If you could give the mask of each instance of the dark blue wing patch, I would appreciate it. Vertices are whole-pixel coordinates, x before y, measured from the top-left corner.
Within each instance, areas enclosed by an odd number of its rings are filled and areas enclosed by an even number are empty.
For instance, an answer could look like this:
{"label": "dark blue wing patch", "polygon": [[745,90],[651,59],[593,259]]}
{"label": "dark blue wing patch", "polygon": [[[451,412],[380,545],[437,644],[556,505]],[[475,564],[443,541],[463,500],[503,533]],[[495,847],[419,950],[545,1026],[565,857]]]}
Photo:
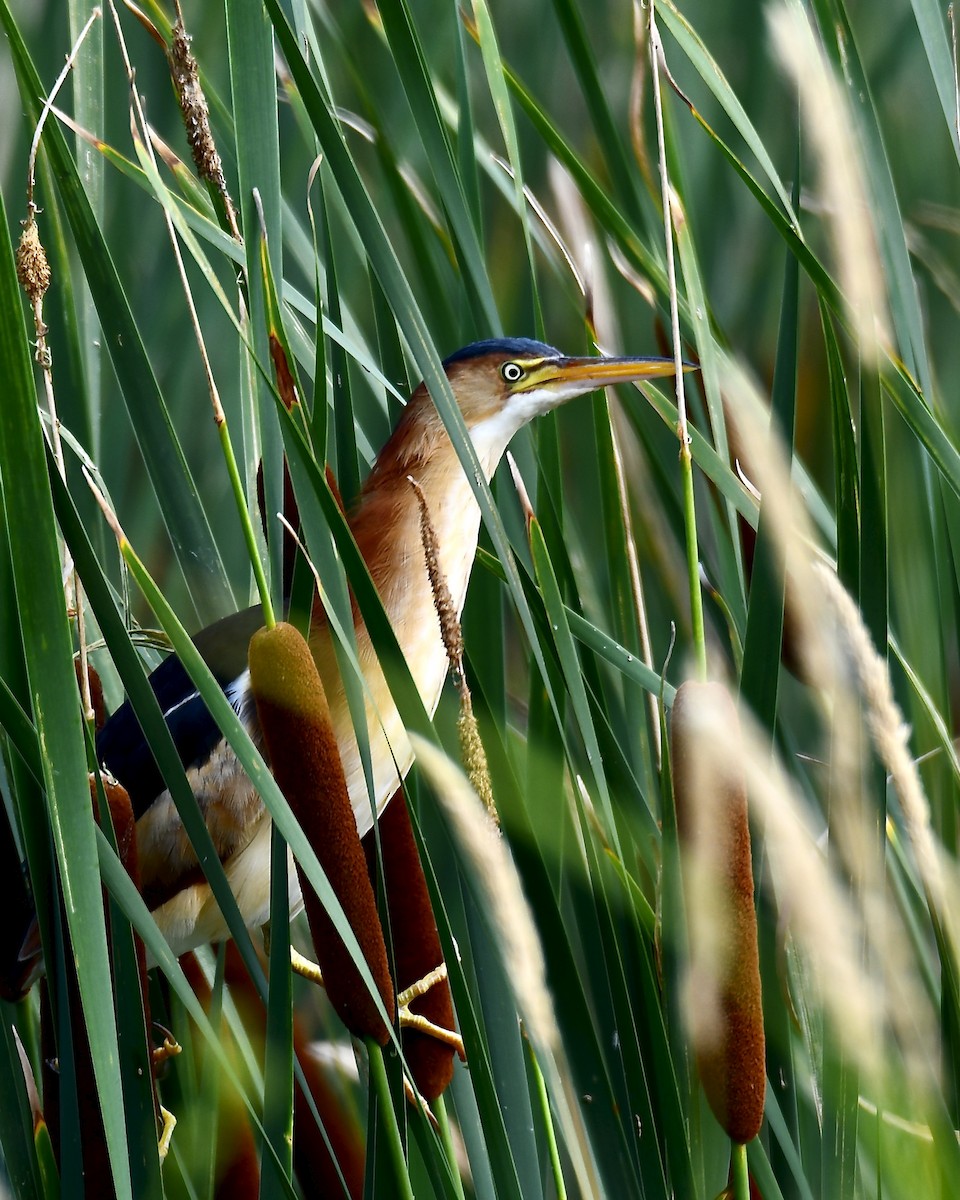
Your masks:
{"label": "dark blue wing patch", "polygon": [[[179,659],[172,655],[153,671],[149,679],[185,770],[205,762],[223,736]],[[97,738],[97,758],[127,789],[136,818],[140,817],[166,788],[162,775],[131,705],[126,700],[107,721]],[[220,686],[227,692],[246,670],[248,640],[263,623],[261,609],[257,606],[222,620],[202,631],[193,640]]]}

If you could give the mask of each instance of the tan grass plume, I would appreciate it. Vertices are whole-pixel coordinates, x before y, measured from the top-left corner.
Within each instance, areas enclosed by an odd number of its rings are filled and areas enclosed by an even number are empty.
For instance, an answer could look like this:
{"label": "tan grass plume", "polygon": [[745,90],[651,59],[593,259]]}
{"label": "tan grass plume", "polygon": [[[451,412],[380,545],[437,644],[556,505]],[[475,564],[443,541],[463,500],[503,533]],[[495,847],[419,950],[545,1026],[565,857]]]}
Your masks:
{"label": "tan grass plume", "polygon": [[818,158],[820,198],[841,289],[866,362],[874,365],[890,340],[885,285],[874,225],[863,155],[847,94],[832,69],[801,7],[784,3],[768,11],[769,32],[777,55],[798,89],[802,117]]}

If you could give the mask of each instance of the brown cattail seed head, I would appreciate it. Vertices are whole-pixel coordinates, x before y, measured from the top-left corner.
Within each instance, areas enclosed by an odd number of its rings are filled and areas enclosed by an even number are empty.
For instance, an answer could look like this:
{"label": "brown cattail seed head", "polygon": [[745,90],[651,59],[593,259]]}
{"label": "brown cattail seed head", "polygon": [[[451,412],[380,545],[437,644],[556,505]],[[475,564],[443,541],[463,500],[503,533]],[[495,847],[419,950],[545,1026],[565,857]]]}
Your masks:
{"label": "brown cattail seed head", "polygon": [[677,691],[671,721],[671,767],[689,933],[692,1002],[689,1006],[690,1033],[701,1081],[714,1115],[732,1140],[744,1144],[757,1135],[762,1122],[765,1090],[765,1049],[750,839],[737,710],[726,688],[716,683],[685,682]]}
{"label": "brown cattail seed head", "polygon": [[227,197],[226,181],[210,125],[209,110],[200,80],[197,62],[190,47],[190,40],[178,11],[178,18],[172,29],[172,41],[168,53],[171,73],[180,106],[187,137],[199,176],[213,186],[222,196]]}
{"label": "brown cattail seed head", "polygon": [[[383,934],[320,677],[306,641],[294,626],[281,622],[272,629],[262,628],[252,637],[249,648],[250,680],[273,774],[319,860],[355,934],[388,1013],[392,1013],[395,1001]],[[328,996],[347,1028],[358,1037],[371,1037],[384,1045],[390,1035],[338,932],[298,865],[304,901],[316,953]]]}
{"label": "brown cattail seed head", "polygon": [[[378,819],[378,830],[397,985],[401,992],[424,978],[442,963],[443,955],[426,881],[414,836],[403,790],[399,789]],[[418,1091],[429,1102],[444,1092],[453,1077],[453,1047],[431,1035],[413,1028],[404,1028],[402,1032],[403,1051]],[[452,999],[448,982],[444,979],[434,984],[410,1005],[412,1011],[444,1029],[454,1030]],[[372,832],[363,840],[372,876],[376,871],[376,843]]]}
{"label": "brown cattail seed head", "polygon": [[[100,778],[110,815],[116,841],[118,856],[126,872],[138,890],[142,891],[136,832],[136,818],[129,795],[124,787],[109,775],[101,771]],[[138,933],[134,932],[134,942],[140,978],[142,1002],[146,1026],[149,1030],[151,1021],[145,947]],[[95,818],[100,826],[104,823],[99,812],[98,795],[95,776],[90,775],[90,793]]]}
{"label": "brown cattail seed head", "polygon": [[51,273],[48,261],[40,239],[35,219],[31,216],[24,224],[16,253],[16,267],[18,279],[34,308],[39,306],[50,283]]}
{"label": "brown cattail seed head", "polygon": [[[310,1038],[294,1014],[293,1031],[295,1058],[302,1068],[310,1096],[309,1101],[300,1087],[295,1088],[293,1146],[294,1166],[302,1195],[309,1197],[336,1197],[340,1200],[359,1200],[363,1193],[364,1159],[363,1140],[356,1114],[343,1104],[342,1095],[330,1078],[336,1067],[322,1061],[313,1051]],[[231,941],[226,946],[225,977],[245,1027],[254,1039],[255,1052],[262,1057],[266,1028],[266,1009],[253,984],[235,943]],[[221,1182],[216,1195],[233,1198],[228,1179]],[[210,989],[201,973],[203,992],[198,993],[209,1007]],[[247,1115],[245,1109],[237,1114],[240,1121],[249,1128]],[[222,1115],[218,1124],[222,1129],[226,1123]],[[314,1109],[321,1119],[318,1127]]]}
{"label": "brown cattail seed head", "polygon": [[[108,806],[116,840],[118,856],[127,873],[139,890],[140,886],[140,876],[136,830],[136,819],[129,796],[126,790],[119,782],[104,773],[101,777],[104,793]],[[91,776],[91,795],[97,820],[102,824],[98,811],[97,794],[94,780]]]}

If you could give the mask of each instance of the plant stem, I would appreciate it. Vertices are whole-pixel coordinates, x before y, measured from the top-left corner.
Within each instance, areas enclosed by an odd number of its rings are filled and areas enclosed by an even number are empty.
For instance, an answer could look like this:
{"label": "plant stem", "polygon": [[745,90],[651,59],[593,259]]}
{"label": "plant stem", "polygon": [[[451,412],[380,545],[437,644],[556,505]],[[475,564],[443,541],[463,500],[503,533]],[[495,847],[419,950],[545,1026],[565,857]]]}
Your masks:
{"label": "plant stem", "polygon": [[733,1180],[733,1192],[734,1200],[750,1200],[750,1190],[746,1146],[743,1144],[731,1142],[731,1153]]}
{"label": "plant stem", "polygon": [[364,1039],[367,1048],[370,1078],[376,1090],[382,1127],[394,1165],[397,1186],[395,1194],[399,1200],[415,1200],[408,1172],[402,1141],[390,1092],[383,1055],[382,1047],[371,1038]]}
{"label": "plant stem", "polygon": [[681,434],[680,462],[682,475],[686,554],[691,607],[692,637],[696,655],[698,679],[707,680],[707,667],[704,622],[700,576],[693,470],[689,435]]}
{"label": "plant stem", "polygon": [[685,531],[693,642],[696,654],[698,679],[707,680],[707,668],[695,503],[690,437],[687,426],[684,384],[684,367],[680,340],[679,313],[674,255],[674,232],[673,217],[675,204],[682,217],[679,199],[675,197],[669,180],[665,146],[663,115],[660,82],[660,62],[663,51],[655,19],[655,7],[651,3],[649,14],[650,42],[659,167],[665,238],[666,266],[670,300],[672,341],[674,351],[676,388]]}
{"label": "plant stem", "polygon": [[460,1176],[452,1134],[442,1094],[430,1103],[439,1128],[441,1140],[447,1160],[451,1169],[451,1179],[456,1191],[457,1200],[464,1200],[465,1194]]}
{"label": "plant stem", "polygon": [[532,1044],[527,1040],[527,1046],[536,1085],[536,1092],[541,1108],[545,1136],[558,1200],[566,1200],[567,1193],[561,1165],[560,1158],[545,1080],[541,1070]]}
{"label": "plant stem", "polygon": [[231,485],[237,505],[240,521],[251,562],[261,602],[266,628],[274,628],[276,621],[268,585],[256,542],[255,535],[230,437],[226,418],[217,421],[218,431]]}

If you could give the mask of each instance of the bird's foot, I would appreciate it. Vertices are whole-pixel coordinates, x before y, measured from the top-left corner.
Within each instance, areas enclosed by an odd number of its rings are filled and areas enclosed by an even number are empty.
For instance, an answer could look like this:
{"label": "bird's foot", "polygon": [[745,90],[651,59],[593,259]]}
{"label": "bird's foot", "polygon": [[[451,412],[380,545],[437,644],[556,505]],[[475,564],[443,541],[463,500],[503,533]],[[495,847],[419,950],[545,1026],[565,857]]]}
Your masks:
{"label": "bird's foot", "polygon": [[[412,1011],[410,1006],[415,1000],[424,995],[434,986],[447,978],[447,965],[443,963],[400,993],[397,998],[398,1010],[398,1021],[401,1028],[413,1029],[432,1037],[452,1047],[463,1062],[466,1058],[462,1039],[455,1031],[447,1029]],[[291,969],[296,973],[324,987],[322,972],[318,965],[291,947]]]}
{"label": "bird's foot", "polygon": [[462,1039],[455,1031],[447,1029],[431,1021],[421,1014],[412,1012],[410,1006],[415,1000],[424,995],[435,985],[447,980],[447,968],[444,962],[439,966],[401,992],[397,998],[398,1008],[398,1020],[401,1028],[413,1029],[433,1037],[455,1049],[461,1061],[465,1061],[466,1057]]}
{"label": "bird's foot", "polygon": [[182,1048],[170,1031],[158,1025],[164,1036],[164,1040],[161,1045],[153,1048],[151,1052],[154,1068],[161,1066],[169,1059],[178,1055],[182,1052]]}

